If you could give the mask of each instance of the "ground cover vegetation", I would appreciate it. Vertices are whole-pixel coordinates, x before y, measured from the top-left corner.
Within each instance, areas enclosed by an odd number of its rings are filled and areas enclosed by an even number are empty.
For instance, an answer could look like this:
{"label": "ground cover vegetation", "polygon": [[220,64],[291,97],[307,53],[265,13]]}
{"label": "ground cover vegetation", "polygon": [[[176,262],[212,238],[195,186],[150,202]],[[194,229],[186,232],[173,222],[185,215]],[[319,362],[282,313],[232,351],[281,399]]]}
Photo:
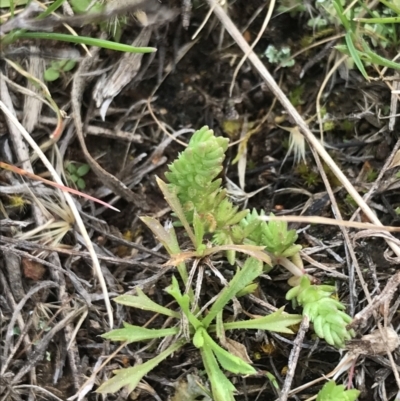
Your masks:
{"label": "ground cover vegetation", "polygon": [[54,399],[59,400],[261,400],[314,399],[318,401],[393,400],[400,398],[400,378],[397,372],[399,256],[398,233],[399,141],[397,137],[398,47],[400,4],[396,1],[247,1],[225,2],[188,0],[111,2],[59,0],[48,3],[0,0],[1,75],[0,80],[1,138],[0,235],[0,339],[1,345],[0,400]]}

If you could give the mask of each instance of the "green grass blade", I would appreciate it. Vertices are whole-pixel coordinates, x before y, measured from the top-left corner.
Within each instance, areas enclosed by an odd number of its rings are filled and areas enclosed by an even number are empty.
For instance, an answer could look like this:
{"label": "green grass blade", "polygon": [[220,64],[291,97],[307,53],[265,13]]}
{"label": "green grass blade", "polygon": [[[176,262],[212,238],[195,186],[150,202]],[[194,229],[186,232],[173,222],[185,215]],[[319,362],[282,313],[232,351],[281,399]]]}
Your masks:
{"label": "green grass blade", "polygon": [[366,51],[365,52],[365,53],[368,57],[371,63],[386,67],[395,69],[399,70],[400,68],[400,64],[397,63],[393,61],[380,56],[370,50]]}
{"label": "green grass blade", "polygon": [[349,51],[350,55],[354,61],[354,62],[366,80],[369,81],[369,78],[367,73],[362,62],[358,52],[355,47],[352,38],[352,34],[351,32],[347,32],[345,36],[346,44]]}
{"label": "green grass blade", "polygon": [[340,0],[335,0],[333,3],[333,5],[338,16],[340,20],[346,31],[346,32],[350,32],[351,30],[350,22],[344,14],[344,10]]}
{"label": "green grass blade", "polygon": [[45,11],[38,16],[38,19],[43,19],[59,8],[65,0],[57,0],[49,6]]}
{"label": "green grass blade", "polygon": [[124,52],[135,53],[149,53],[157,51],[152,47],[135,47],[127,45],[109,41],[96,38],[85,37],[79,36],[74,36],[66,34],[53,33],[35,32],[22,32],[18,34],[18,38],[33,39],[37,39],[56,40],[73,43],[80,44],[84,44],[90,46],[95,46],[108,49],[113,50]]}
{"label": "green grass blade", "polygon": [[354,21],[365,23],[366,23],[375,24],[373,23],[380,24],[384,24],[399,23],[400,21],[400,15],[399,17],[395,17],[377,18],[354,18]]}
{"label": "green grass blade", "polygon": [[390,1],[384,0],[380,0],[381,3],[385,5],[385,6],[389,8],[396,13],[400,15],[400,8],[395,5],[395,4]]}

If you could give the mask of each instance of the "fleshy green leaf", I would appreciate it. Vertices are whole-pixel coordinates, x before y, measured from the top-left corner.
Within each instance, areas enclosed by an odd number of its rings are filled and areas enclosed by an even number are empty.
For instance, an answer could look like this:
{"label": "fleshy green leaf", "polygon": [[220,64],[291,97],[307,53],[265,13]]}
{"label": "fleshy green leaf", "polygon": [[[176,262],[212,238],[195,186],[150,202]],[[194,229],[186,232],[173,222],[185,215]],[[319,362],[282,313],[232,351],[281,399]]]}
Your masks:
{"label": "fleshy green leaf", "polygon": [[76,65],[76,61],[74,60],[67,60],[63,67],[63,71],[67,72],[72,70]]}
{"label": "fleshy green leaf", "polygon": [[77,168],[74,163],[68,163],[66,167],[66,169],[70,174],[74,174],[76,172]]}
{"label": "fleshy green leaf", "polygon": [[[169,171],[165,175],[170,183],[169,187],[174,189],[185,211],[187,218],[190,224],[193,219],[193,211],[195,210],[202,216],[209,213],[211,218],[216,213],[218,206],[225,198],[226,194],[221,188],[221,179],[216,179],[222,170],[222,165],[229,140],[221,137],[215,137],[213,131],[205,126],[194,133],[187,147],[169,167]],[[208,232],[212,232],[215,228],[215,224],[210,220],[207,228]]]}
{"label": "fleshy green leaf", "polygon": [[86,188],[86,183],[82,178],[78,178],[76,182],[78,189],[83,190]]}
{"label": "fleshy green leaf", "polygon": [[304,275],[301,279],[300,284],[289,291],[286,296],[288,300],[296,298],[297,302],[303,307],[303,314],[308,316],[310,320],[313,324],[315,333],[321,338],[325,339],[326,343],[343,349],[345,341],[349,340],[355,335],[354,331],[345,328],[353,319],[344,312],[345,306],[340,302],[332,298],[331,294],[335,291],[335,287],[324,285],[312,285],[308,276]]}
{"label": "fleshy green leaf", "polygon": [[81,177],[85,176],[90,170],[90,166],[87,164],[83,164],[77,169],[76,173]]}
{"label": "fleshy green leaf", "polygon": [[51,82],[57,80],[60,76],[59,72],[56,70],[52,68],[49,68],[45,70],[44,75],[44,80],[48,82]]}

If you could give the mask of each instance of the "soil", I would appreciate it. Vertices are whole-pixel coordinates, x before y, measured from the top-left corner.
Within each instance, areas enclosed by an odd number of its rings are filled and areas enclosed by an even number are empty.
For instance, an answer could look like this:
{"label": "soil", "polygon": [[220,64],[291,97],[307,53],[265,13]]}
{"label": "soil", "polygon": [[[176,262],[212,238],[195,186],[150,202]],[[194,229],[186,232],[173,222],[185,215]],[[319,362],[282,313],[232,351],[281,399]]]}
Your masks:
{"label": "soil", "polygon": [[[185,18],[180,1],[156,3],[155,9],[174,10],[168,21],[154,23],[149,45],[157,48],[157,53],[144,55],[137,74],[113,99],[103,121],[93,98],[93,91],[102,73],[123,62],[121,53],[102,49],[83,92],[82,111],[86,144],[90,154],[107,171],[128,185],[145,200],[148,210],[143,210],[107,189],[107,182],[92,169],[84,178],[84,192],[112,203],[119,213],[78,197],[84,221],[101,261],[103,273],[111,299],[133,289],[138,284],[151,299],[162,305],[171,305],[172,298],[163,290],[169,285],[174,269],[168,266],[168,254],[138,218],[144,215],[156,217],[164,224],[172,217],[154,177],[164,179],[168,166],[183,149],[182,145],[169,139],[165,134],[186,130],[178,139],[187,143],[192,131],[206,125],[235,144],[243,134],[261,124],[248,141],[245,183],[246,202],[238,202],[239,207],[264,210],[266,214],[334,217],[331,203],[310,147],[300,162],[289,151],[289,130],[294,128],[293,121],[249,62],[245,62],[235,78],[234,71],[243,54],[213,14],[193,43],[191,38],[202,23],[209,9],[205,1],[193,1],[189,27],[182,27]],[[72,223],[63,238],[56,242],[17,236],[39,225],[34,205],[46,196],[52,204],[61,203],[59,194],[44,195],[39,186],[31,184],[32,192],[1,192],[0,319],[1,364],[4,368],[0,382],[0,400],[67,399],[87,386],[87,394],[81,392],[82,400],[207,400],[190,380],[208,386],[199,352],[192,344],[186,346],[152,370],[131,394],[125,390],[103,396],[93,392],[117,369],[148,361],[159,352],[158,342],[130,344],[117,350],[118,344],[99,337],[110,329],[100,285],[77,227]],[[389,115],[391,92],[384,80],[367,82],[356,69],[339,68],[331,77],[320,99],[324,109],[324,143],[329,153],[359,193],[364,194],[370,190],[396,145],[398,123],[391,132],[381,115]],[[312,259],[328,268],[324,270],[305,262],[306,271],[322,282],[337,285],[338,295],[352,317],[369,304],[346,248],[353,245],[365,283],[374,298],[381,295],[387,283],[398,271],[398,262],[382,237],[361,237],[346,245],[340,227],[290,222],[290,227],[299,231],[299,242]],[[332,45],[322,54],[323,44],[297,55],[294,66],[282,68],[270,62],[264,53],[270,44],[278,48],[289,46],[293,55],[302,49],[315,32],[307,25],[308,13],[275,13],[254,50],[318,138],[320,134],[316,106],[318,93],[329,71],[341,55]],[[259,374],[253,377],[228,376],[237,388],[237,401],[276,400],[284,383],[295,335],[280,335],[270,332],[236,331],[228,337],[244,345]],[[361,389],[360,400],[393,400],[399,390],[387,356],[359,357],[353,374],[346,372],[338,382]],[[341,359],[341,352],[318,339],[311,328],[305,335],[291,387],[295,388],[331,372]],[[68,115],[59,145],[65,162],[88,163],[75,134],[71,105],[71,88],[76,68],[47,84],[53,99]],[[390,169],[382,177],[369,202],[383,224],[398,227],[399,190],[396,186],[396,169]],[[227,9],[230,17],[251,45],[258,35],[267,12],[267,4],[262,0],[232,1]],[[259,279],[259,287],[253,295],[277,307],[285,306],[287,312],[301,313],[285,300],[290,275],[282,268],[276,267]],[[122,322],[154,328],[167,324],[165,319],[149,312],[113,304],[115,328],[122,327]],[[356,333],[358,339],[372,331],[379,322],[398,328],[398,294],[396,290],[384,309],[383,305]],[[325,164],[324,169],[344,220],[350,219],[358,206]],[[1,161],[20,166],[24,160],[19,160],[4,115],[0,119]],[[43,144],[55,127],[54,112],[44,106],[31,132],[37,144]],[[239,185],[238,165],[233,163],[238,151],[237,143],[228,150],[222,179]],[[242,297],[240,320],[249,315],[264,315],[271,312],[251,298]],[[201,295],[202,299],[214,296],[223,288],[214,274],[205,274]],[[130,44],[142,29],[135,18],[129,14],[120,41]],[[24,94],[6,81],[12,102],[20,122],[24,113]],[[15,83],[27,88],[27,80],[2,60],[2,73]],[[0,174],[1,186],[5,188],[30,180],[4,170]],[[48,50],[58,46],[67,49],[73,45],[27,41],[13,44],[14,48],[31,45]],[[233,274],[232,267],[220,255],[213,262],[228,280]],[[293,396],[297,400],[313,397],[323,387],[322,381]],[[86,24],[84,34],[96,37],[101,31],[97,24]],[[34,174],[50,178],[42,162],[34,162]],[[51,207],[44,215],[65,222],[66,216]],[[178,231],[181,249],[190,249],[190,244],[182,231]],[[12,58],[27,68],[36,56]],[[109,137],[92,134],[97,129],[108,129]],[[58,156],[48,149],[46,154],[54,163]],[[100,369],[101,363],[113,353],[112,361]],[[119,131],[130,134],[128,140],[117,137]],[[394,57],[396,50],[386,49],[386,57]],[[369,221],[363,214],[357,214],[357,221]],[[225,313],[231,318],[234,309],[230,305]],[[162,18],[154,11],[148,11],[149,17]],[[393,351],[394,364],[398,364],[398,352]],[[275,376],[276,388],[266,374]],[[351,239],[360,230],[350,229]],[[25,365],[30,367],[20,378]],[[371,76],[378,76],[370,67]]]}

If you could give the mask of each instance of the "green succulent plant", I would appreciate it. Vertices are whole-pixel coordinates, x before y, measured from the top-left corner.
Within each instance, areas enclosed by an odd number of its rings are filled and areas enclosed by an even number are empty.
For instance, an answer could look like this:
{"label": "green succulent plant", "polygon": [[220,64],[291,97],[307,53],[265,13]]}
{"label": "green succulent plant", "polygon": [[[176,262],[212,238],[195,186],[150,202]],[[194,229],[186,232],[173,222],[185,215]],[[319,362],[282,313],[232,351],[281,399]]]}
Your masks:
{"label": "green succulent plant", "polygon": [[347,330],[346,326],[352,321],[352,318],[344,312],[345,306],[340,302],[330,297],[336,290],[334,286],[324,285],[312,285],[309,278],[306,275],[301,278],[300,284],[289,291],[286,296],[286,300],[295,300],[299,305],[303,306],[303,314],[308,316],[314,327],[315,332],[319,337],[324,339],[329,344],[342,349],[346,340],[350,340],[355,334],[353,330]]}

